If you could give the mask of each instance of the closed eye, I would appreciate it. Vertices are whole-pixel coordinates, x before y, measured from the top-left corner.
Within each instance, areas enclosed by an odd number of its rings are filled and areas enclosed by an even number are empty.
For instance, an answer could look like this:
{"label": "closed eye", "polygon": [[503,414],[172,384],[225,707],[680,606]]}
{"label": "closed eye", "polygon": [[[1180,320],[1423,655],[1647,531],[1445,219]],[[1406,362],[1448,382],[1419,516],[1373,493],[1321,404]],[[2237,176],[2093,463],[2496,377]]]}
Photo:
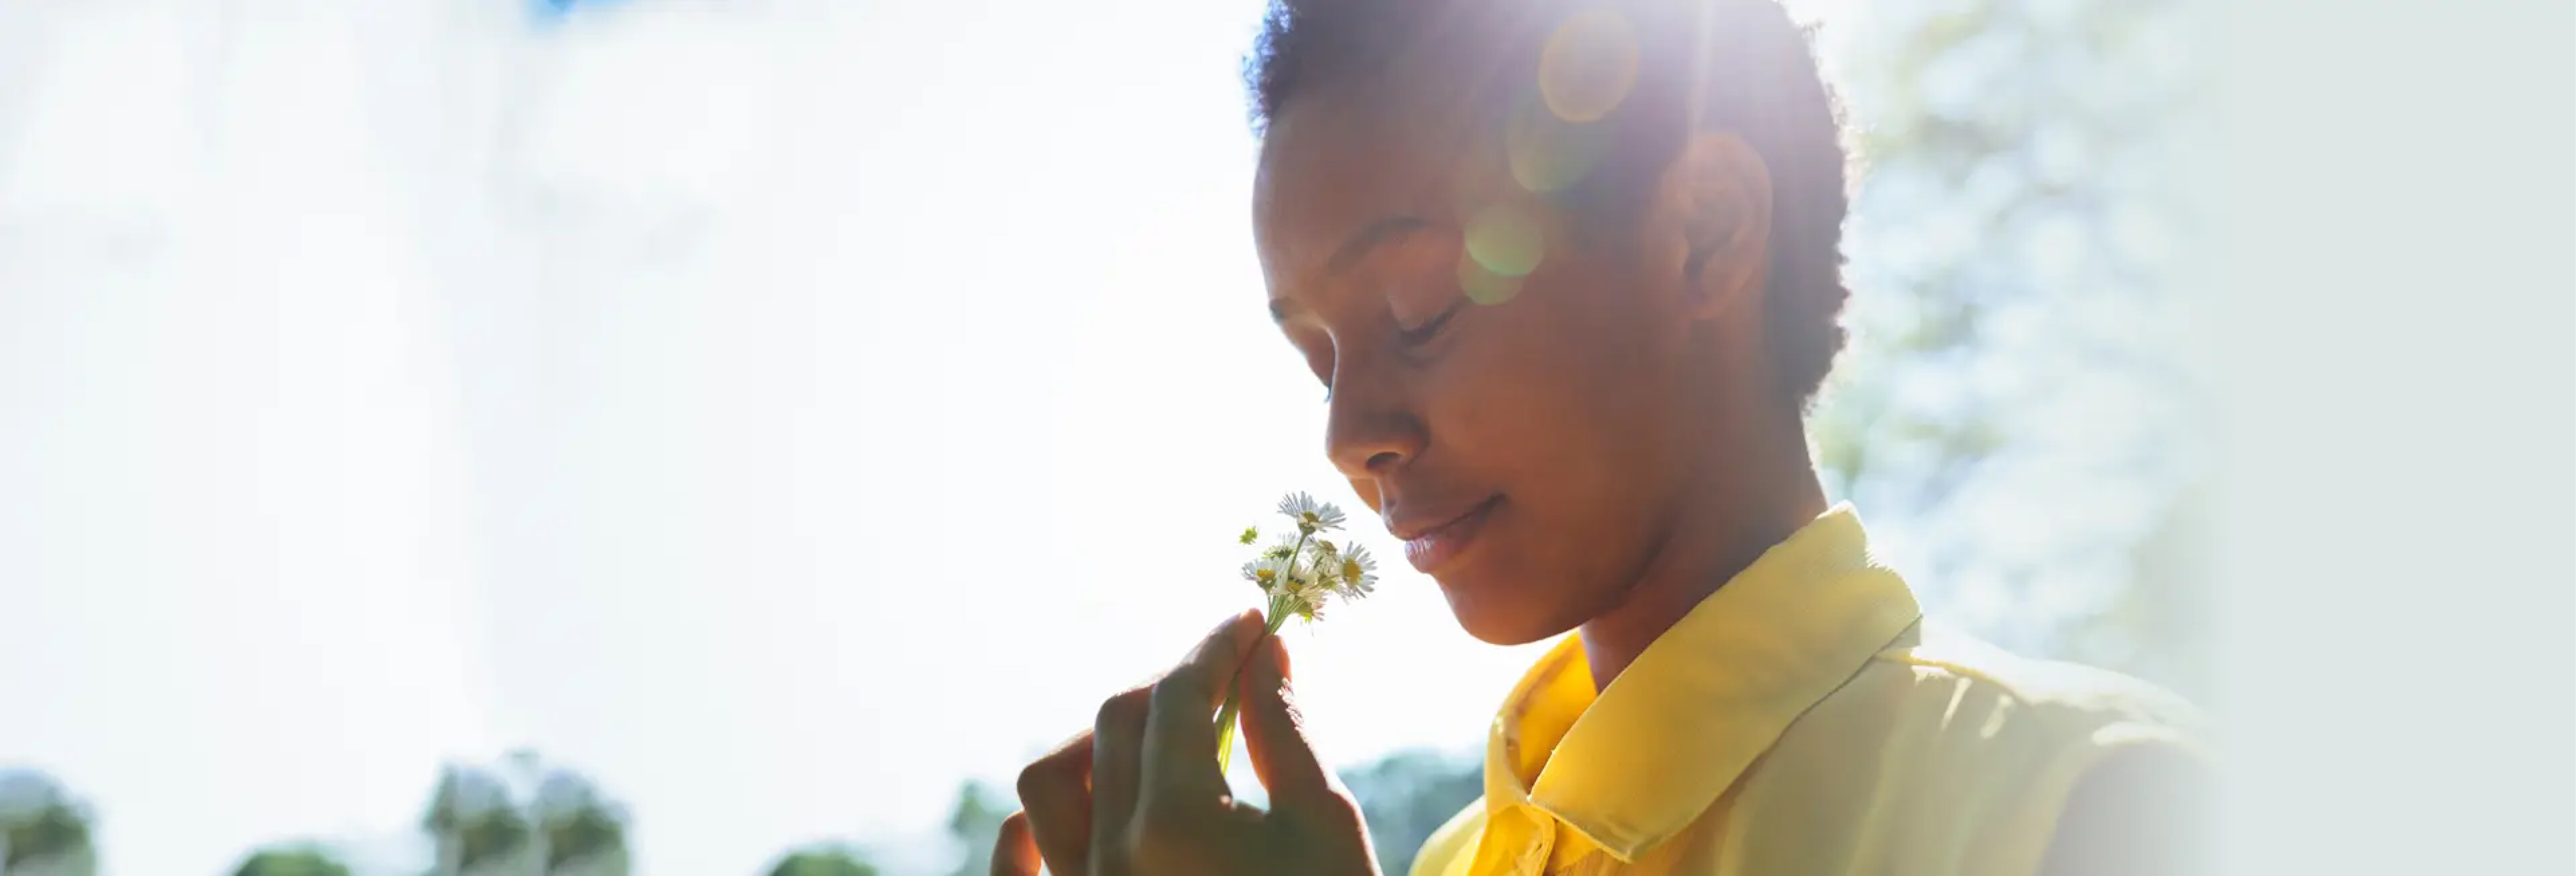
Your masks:
{"label": "closed eye", "polygon": [[1400,345],[1407,348],[1418,347],[1433,340],[1454,316],[1458,314],[1469,301],[1462,297],[1448,308],[1416,328],[1398,330],[1398,340]]}

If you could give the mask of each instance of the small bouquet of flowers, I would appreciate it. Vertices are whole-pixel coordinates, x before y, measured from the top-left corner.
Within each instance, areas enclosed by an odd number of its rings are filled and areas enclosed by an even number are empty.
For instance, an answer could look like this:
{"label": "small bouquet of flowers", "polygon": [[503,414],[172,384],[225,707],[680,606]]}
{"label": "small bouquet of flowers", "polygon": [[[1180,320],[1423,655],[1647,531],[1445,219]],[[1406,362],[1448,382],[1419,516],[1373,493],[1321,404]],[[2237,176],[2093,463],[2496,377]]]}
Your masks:
{"label": "small bouquet of flowers", "polygon": [[[1293,532],[1284,532],[1241,570],[1244,578],[1258,586],[1267,598],[1263,639],[1276,633],[1291,616],[1311,622],[1318,618],[1326,602],[1333,596],[1352,601],[1371,593],[1376,585],[1375,562],[1361,545],[1337,543],[1324,536],[1340,530],[1346,518],[1341,510],[1301,492],[1283,497],[1277,510],[1292,521]],[[1217,718],[1220,773],[1228,768],[1239,708],[1235,687],[1231,683]],[[1239,543],[1250,546],[1262,538],[1258,527],[1243,529]]]}

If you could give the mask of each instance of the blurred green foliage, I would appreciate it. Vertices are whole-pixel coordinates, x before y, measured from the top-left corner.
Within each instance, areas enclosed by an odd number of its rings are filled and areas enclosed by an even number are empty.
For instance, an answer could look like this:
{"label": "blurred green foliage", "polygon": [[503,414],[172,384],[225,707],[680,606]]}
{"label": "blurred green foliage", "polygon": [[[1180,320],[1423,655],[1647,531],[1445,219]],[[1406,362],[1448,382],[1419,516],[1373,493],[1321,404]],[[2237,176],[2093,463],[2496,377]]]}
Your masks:
{"label": "blurred green foliage", "polygon": [[436,848],[435,876],[624,876],[630,871],[626,837],[627,814],[589,779],[575,771],[546,767],[533,752],[518,752],[498,767],[451,765],[442,770],[421,823]]}
{"label": "blurred green foliage", "polygon": [[325,850],[317,846],[301,845],[260,850],[247,859],[234,871],[233,876],[351,876],[350,869]]}
{"label": "blurred green foliage", "polygon": [[959,847],[960,862],[951,872],[952,876],[986,876],[990,871],[992,847],[1002,822],[1019,807],[1015,795],[998,791],[979,781],[969,780],[962,784],[947,825],[949,839]]}
{"label": "blurred green foliage", "polygon": [[0,770],[0,876],[92,876],[96,870],[88,808],[52,777],[32,770]]}
{"label": "blurred green foliage", "polygon": [[1424,840],[1482,794],[1482,757],[1456,756],[1420,749],[1398,752],[1341,774],[1344,784],[1360,802],[1384,874],[1405,874]]}
{"label": "blurred green foliage", "polygon": [[858,848],[850,846],[826,846],[796,850],[786,855],[768,871],[768,876],[878,876],[879,872]]}
{"label": "blurred green foliage", "polygon": [[2199,92],[2187,4],[2172,0],[1942,0],[1868,4],[1819,33],[1823,52],[1845,98],[1860,175],[1846,237],[1854,341],[1809,422],[1828,488],[1907,548],[1902,567],[1933,613],[2017,651],[2106,665],[2194,694],[2206,692],[2204,581],[2199,505],[2188,500],[2204,469],[2200,376],[2189,358],[2188,259],[2195,208],[2180,185]]}

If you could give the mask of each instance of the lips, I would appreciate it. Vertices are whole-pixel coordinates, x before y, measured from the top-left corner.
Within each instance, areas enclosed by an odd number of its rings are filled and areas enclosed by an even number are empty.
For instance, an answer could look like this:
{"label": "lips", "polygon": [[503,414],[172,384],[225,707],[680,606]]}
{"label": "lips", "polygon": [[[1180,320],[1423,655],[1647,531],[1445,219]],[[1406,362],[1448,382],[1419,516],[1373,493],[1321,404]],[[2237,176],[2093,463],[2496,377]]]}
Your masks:
{"label": "lips", "polygon": [[1502,497],[1497,495],[1479,502],[1454,516],[1393,516],[1388,519],[1389,531],[1403,541],[1407,561],[1421,572],[1430,573],[1447,564],[1470,546],[1491,514],[1502,502]]}

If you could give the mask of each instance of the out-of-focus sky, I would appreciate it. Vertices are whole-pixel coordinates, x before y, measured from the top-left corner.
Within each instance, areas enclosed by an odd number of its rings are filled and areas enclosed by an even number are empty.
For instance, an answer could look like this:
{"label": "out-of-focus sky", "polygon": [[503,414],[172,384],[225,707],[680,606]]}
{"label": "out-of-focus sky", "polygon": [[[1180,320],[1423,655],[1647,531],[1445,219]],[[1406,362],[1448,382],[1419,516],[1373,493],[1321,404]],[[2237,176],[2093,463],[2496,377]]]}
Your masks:
{"label": "out-of-focus sky", "polygon": [[[96,807],[104,873],[212,874],[261,842],[308,836],[400,847],[427,799],[439,762],[527,746],[592,775],[633,811],[638,874],[742,873],[807,839],[913,837],[936,829],[961,776],[996,777],[1087,722],[1098,698],[1152,674],[1248,598],[1230,537],[1290,487],[1356,504],[1319,455],[1322,393],[1268,325],[1246,228],[1251,139],[1236,70],[1259,15],[1257,2],[633,2],[547,17],[514,0],[377,0],[349,3],[34,0],[0,4],[0,760],[50,770]],[[1348,762],[1411,745],[1473,746],[1493,702],[1530,654],[1471,642],[1424,579],[1398,567],[1379,597],[1293,639],[1308,709],[1331,754]]]}

